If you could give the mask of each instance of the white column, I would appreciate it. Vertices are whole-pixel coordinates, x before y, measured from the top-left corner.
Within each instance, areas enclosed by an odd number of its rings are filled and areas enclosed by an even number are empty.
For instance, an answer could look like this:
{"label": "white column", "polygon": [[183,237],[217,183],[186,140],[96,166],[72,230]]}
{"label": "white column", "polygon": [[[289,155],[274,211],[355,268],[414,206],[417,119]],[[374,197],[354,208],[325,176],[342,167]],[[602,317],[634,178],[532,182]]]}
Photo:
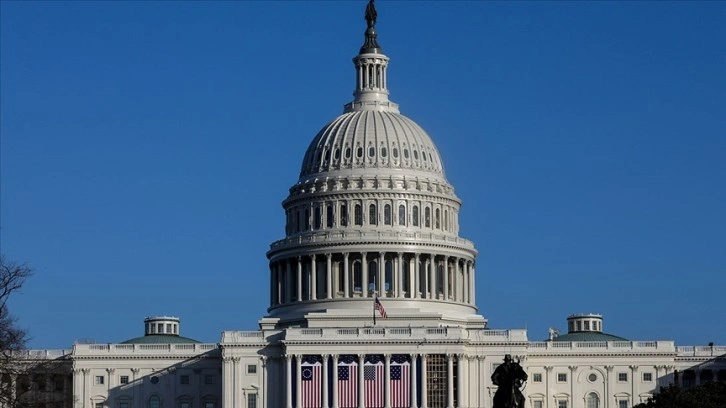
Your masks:
{"label": "white column", "polygon": [[297,300],[298,302],[302,301],[302,261],[301,257],[297,257]]}
{"label": "white column", "polygon": [[322,380],[323,384],[322,391],[322,408],[329,408],[328,399],[328,383],[329,373],[328,371],[329,367],[328,360],[330,355],[324,354],[322,356],[322,365],[321,369],[322,373]]}
{"label": "white column", "polygon": [[332,263],[332,253],[328,253],[326,256],[326,295],[327,299],[331,299],[333,296],[333,286]]}
{"label": "white column", "polygon": [[414,258],[415,262],[414,267],[414,278],[411,282],[413,286],[413,297],[417,299],[420,298],[419,288],[420,286],[419,279],[420,281],[420,254],[416,253]]}
{"label": "white column", "polygon": [[363,297],[368,297],[368,285],[369,283],[368,278],[369,270],[368,272],[367,252],[361,252],[362,263],[361,267],[362,273],[362,284],[363,282],[362,293]]}
{"label": "white column", "polygon": [[286,385],[286,408],[292,408],[292,369],[291,365],[292,361],[292,355],[285,355],[285,363]]}
{"label": "white column", "polygon": [[344,297],[346,298],[350,298],[350,288],[349,265],[349,253],[345,252],[347,253],[342,254],[344,255],[344,290]]}
{"label": "white column", "polygon": [[[262,376],[262,386],[258,394],[258,398],[260,402],[260,406],[264,407],[268,406],[267,403],[267,395],[269,391],[268,386],[269,381],[268,362],[268,358],[265,356],[261,356]],[[247,405],[245,401],[243,401],[243,405]]]}
{"label": "white column", "polygon": [[[133,387],[133,395],[135,403],[139,405],[136,406],[141,406],[140,403],[142,396],[140,392],[141,391],[141,387]],[[133,383],[137,383],[136,382],[139,377],[140,371],[141,370],[137,368],[133,368],[131,369],[132,373],[132,377]]]}
{"label": "white column", "polygon": [[403,275],[404,271],[403,264],[403,253],[399,252],[397,255],[397,264],[396,277],[397,275],[396,282],[396,297],[403,297],[404,288],[403,287]]}
{"label": "white column", "polygon": [[359,353],[358,358],[358,401],[358,408],[365,408],[365,395],[364,372],[364,365],[365,355]]}
{"label": "white column", "polygon": [[410,408],[418,408],[417,399],[417,365],[418,365],[417,361],[418,355],[413,353],[410,357],[411,358],[410,388],[411,395],[410,396]]}
{"label": "white column", "polygon": [[458,365],[457,366],[457,379],[458,401],[458,407],[467,407],[466,399],[465,385],[466,387],[465,375],[465,370],[466,366],[467,356],[458,353],[457,358]]}
{"label": "white column", "polygon": [[421,354],[421,408],[428,408],[427,401],[427,383],[426,385],[427,377],[427,370],[426,363],[427,361],[426,354]]}
{"label": "white column", "polygon": [[437,281],[436,276],[435,255],[430,253],[429,270],[428,295],[428,299],[437,299]]}
{"label": "white column", "polygon": [[222,405],[226,407],[233,407],[232,399],[232,395],[234,387],[232,383],[233,376],[232,373],[232,361],[230,356],[226,356],[222,358],[223,363],[222,380],[223,385],[222,390]]}
{"label": "white column", "polygon": [[302,408],[302,396],[301,377],[302,371],[301,367],[302,359],[302,354],[295,354],[296,366],[296,381],[295,385],[296,395],[296,404],[295,404],[297,408]]}
{"label": "white column", "polygon": [[[449,272],[450,274],[449,267],[449,261],[448,263],[449,257],[447,256],[444,257],[443,278],[443,299],[448,301],[449,297]],[[455,294],[454,292],[452,297],[455,299]]]}
{"label": "white column", "polygon": [[316,256],[314,253],[311,257],[311,267],[310,272],[311,276],[310,285],[310,293],[308,297],[309,299],[316,300],[317,298],[317,267]]}
{"label": "white column", "polygon": [[292,300],[292,284],[293,280],[292,265],[289,259],[285,261],[286,265],[285,280],[285,303],[290,303]]}
{"label": "white column", "polygon": [[385,267],[384,252],[379,252],[378,273],[378,290],[381,297],[386,297],[385,280]]}
{"label": "white column", "polygon": [[454,369],[453,365],[454,355],[452,354],[447,354],[447,405],[450,408],[454,408],[454,383],[453,379],[454,375]]}
{"label": "white column", "polygon": [[332,384],[332,408],[338,408],[338,400],[339,402],[338,393],[338,355],[333,353],[332,358],[332,371],[333,375]]}
{"label": "white column", "polygon": [[391,354],[385,354],[384,357],[385,361],[384,388],[384,408],[391,408],[391,404],[390,375],[390,368]]}
{"label": "white column", "polygon": [[476,290],[475,281],[475,270],[474,266],[473,261],[469,264],[470,284],[470,294],[471,304],[475,304],[476,300],[475,299]]}

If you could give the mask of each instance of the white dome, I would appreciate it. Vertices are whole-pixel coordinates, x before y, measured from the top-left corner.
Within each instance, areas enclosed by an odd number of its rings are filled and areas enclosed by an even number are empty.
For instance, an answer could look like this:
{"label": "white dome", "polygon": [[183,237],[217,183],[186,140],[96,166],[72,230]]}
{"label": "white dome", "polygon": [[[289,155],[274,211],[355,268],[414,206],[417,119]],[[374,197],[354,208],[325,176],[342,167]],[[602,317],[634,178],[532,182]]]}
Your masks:
{"label": "white dome", "polygon": [[380,170],[404,170],[408,173],[415,172],[434,173],[443,179],[444,173],[442,162],[438,151],[432,140],[420,126],[410,119],[392,110],[357,110],[342,114],[322,128],[312,141],[307,150],[302,163],[300,175],[301,181],[317,174],[340,170],[371,169],[380,174]]}

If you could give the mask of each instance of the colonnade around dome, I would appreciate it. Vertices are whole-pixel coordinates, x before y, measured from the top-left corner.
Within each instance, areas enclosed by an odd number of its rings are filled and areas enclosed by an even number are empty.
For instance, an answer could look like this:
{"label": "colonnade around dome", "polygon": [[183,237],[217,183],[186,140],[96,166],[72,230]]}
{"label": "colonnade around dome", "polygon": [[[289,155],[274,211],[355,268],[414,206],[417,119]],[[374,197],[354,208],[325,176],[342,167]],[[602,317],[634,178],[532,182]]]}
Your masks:
{"label": "colonnade around dome", "polygon": [[471,257],[458,257],[434,253],[390,252],[361,252],[324,252],[286,258],[278,258],[270,263],[271,301],[271,309],[278,305],[323,299],[340,299],[369,298],[375,295],[382,298],[418,299],[442,300],[475,306],[475,277],[474,262]]}

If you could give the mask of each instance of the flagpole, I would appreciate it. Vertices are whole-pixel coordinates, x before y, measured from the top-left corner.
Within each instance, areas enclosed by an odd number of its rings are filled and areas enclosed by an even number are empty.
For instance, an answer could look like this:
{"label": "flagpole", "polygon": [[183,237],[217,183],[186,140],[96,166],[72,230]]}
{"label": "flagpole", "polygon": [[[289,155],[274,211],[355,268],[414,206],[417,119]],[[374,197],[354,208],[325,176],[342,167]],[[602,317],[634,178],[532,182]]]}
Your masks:
{"label": "flagpole", "polygon": [[373,313],[373,324],[375,327],[376,323],[376,303],[377,296],[374,291]]}

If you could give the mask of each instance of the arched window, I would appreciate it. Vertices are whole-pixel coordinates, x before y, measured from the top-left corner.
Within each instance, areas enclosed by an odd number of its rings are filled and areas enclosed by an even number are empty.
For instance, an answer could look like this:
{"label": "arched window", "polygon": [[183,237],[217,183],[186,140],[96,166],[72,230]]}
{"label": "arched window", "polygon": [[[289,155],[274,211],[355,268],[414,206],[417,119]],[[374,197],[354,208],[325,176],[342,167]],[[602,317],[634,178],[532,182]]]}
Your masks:
{"label": "arched window", "polygon": [[413,206],[412,213],[412,222],[413,226],[418,227],[419,225],[419,210],[418,206]]}
{"label": "arched window", "polygon": [[151,408],[160,408],[161,406],[161,401],[159,397],[155,395],[152,395],[149,399],[148,403],[149,401],[148,407]]}
{"label": "arched window", "polygon": [[425,225],[423,225],[427,228],[430,228],[431,226],[431,209],[428,207],[426,207],[425,210],[424,219],[425,217]]}
{"label": "arched window", "polygon": [[362,224],[362,207],[360,204],[356,204],[354,208],[354,219],[355,225],[361,226]]}
{"label": "arched window", "polygon": [[362,290],[362,266],[360,261],[354,261],[353,266],[353,287],[354,291],[359,292],[363,291]]}
{"label": "arched window", "polygon": [[372,225],[377,225],[377,211],[376,204],[370,204],[369,209],[369,224]]}
{"label": "arched window", "polygon": [[329,203],[326,207],[326,227],[328,228],[332,228],[334,223],[334,219],[333,206]]}
{"label": "arched window", "polygon": [[596,393],[592,392],[594,393],[589,393],[586,398],[586,407],[589,408],[599,408],[599,397]]}
{"label": "arched window", "polygon": [[347,219],[348,215],[347,212],[347,207],[345,203],[341,203],[340,208],[340,225],[344,227],[348,226],[347,225]]}
{"label": "arched window", "polygon": [[368,266],[368,290],[373,291],[377,290],[378,281],[377,276],[377,261],[373,260],[374,261],[369,261]]}
{"label": "arched window", "polygon": [[304,211],[300,208],[297,212],[297,232],[304,231],[304,224],[305,226],[304,219]]}
{"label": "arched window", "polygon": [[384,207],[384,224],[387,225],[391,225],[392,223],[392,219],[391,208],[390,204],[385,204]]}
{"label": "arched window", "polygon": [[321,207],[317,206],[314,209],[314,229],[316,230],[321,229],[322,225],[322,216],[321,211],[322,213]]}
{"label": "arched window", "polygon": [[440,209],[437,208],[435,211],[435,227],[436,229],[440,229]]}
{"label": "arched window", "polygon": [[406,210],[405,206],[401,204],[400,206],[399,204],[398,219],[398,224],[404,226],[406,225]]}
{"label": "arched window", "polygon": [[305,226],[304,230],[306,231],[311,229],[310,220],[310,210],[311,209],[307,208],[305,210],[305,216],[304,220]]}
{"label": "arched window", "polygon": [[444,210],[444,216],[443,220],[444,226],[444,230],[448,231],[448,210]]}

